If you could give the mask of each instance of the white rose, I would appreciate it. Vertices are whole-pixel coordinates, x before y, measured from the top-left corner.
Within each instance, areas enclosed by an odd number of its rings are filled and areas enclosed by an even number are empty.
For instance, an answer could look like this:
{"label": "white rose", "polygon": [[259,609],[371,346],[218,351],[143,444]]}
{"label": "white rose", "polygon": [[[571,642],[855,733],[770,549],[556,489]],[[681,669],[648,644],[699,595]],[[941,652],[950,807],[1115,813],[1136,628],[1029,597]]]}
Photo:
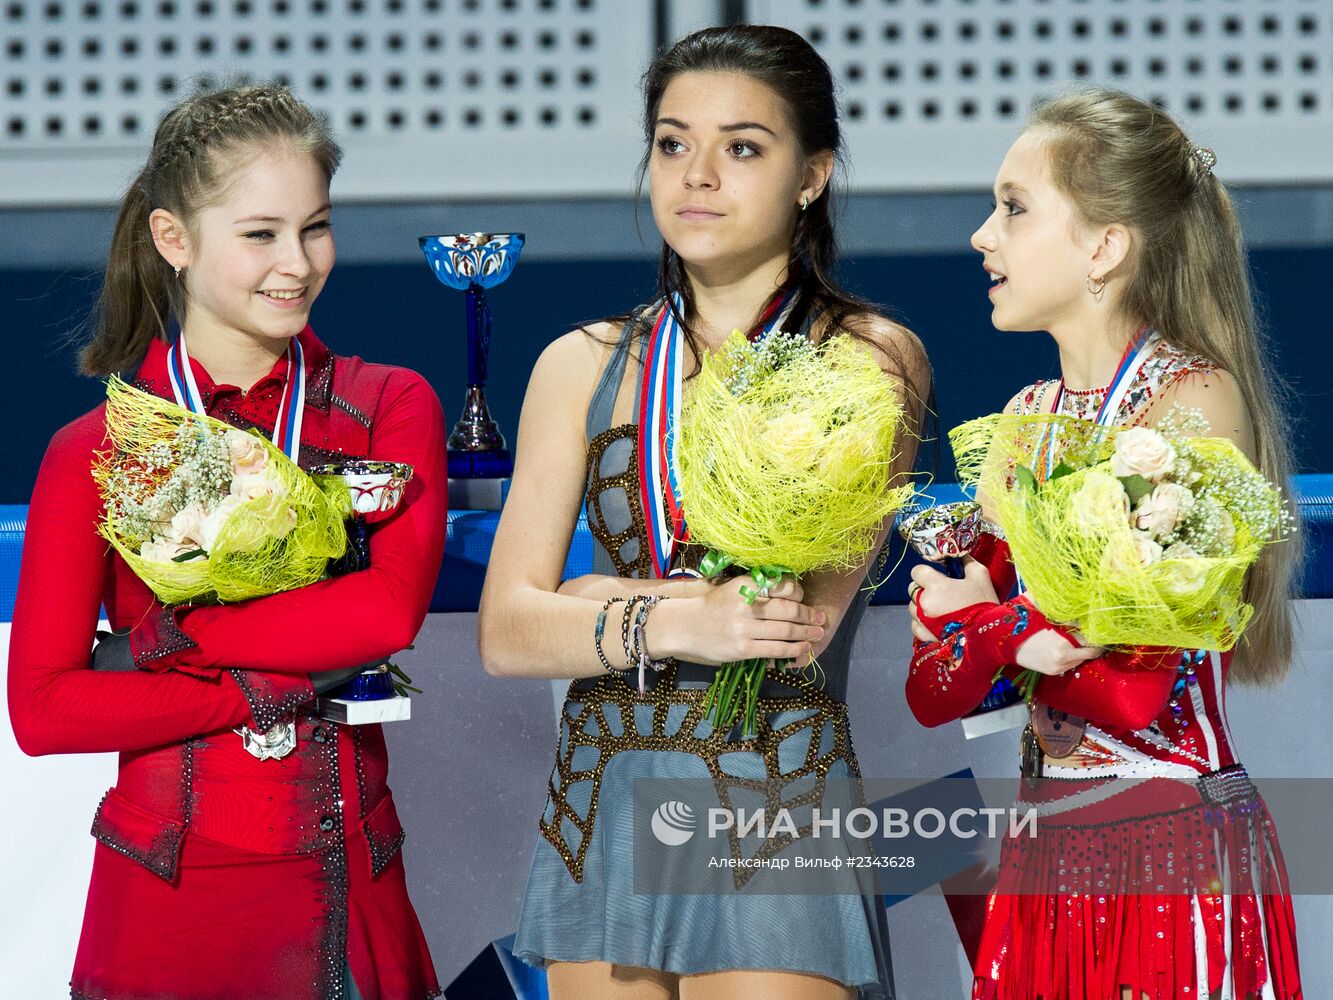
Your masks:
{"label": "white rose", "polygon": [[225,437],[233,475],[256,475],[264,471],[267,465],[267,454],[262,443],[256,436],[237,429],[226,431]]}
{"label": "white rose", "polygon": [[787,413],[768,419],[764,436],[774,464],[780,467],[799,471],[807,469],[814,463],[825,438],[821,427],[808,415],[800,413]]}
{"label": "white rose", "polygon": [[278,490],[278,484],[263,474],[247,474],[234,476],[230,489],[230,495],[244,501],[254,500],[274,495]]}
{"label": "white rose", "polygon": [[198,501],[194,501],[176,513],[172,518],[170,524],[162,537],[164,541],[206,549],[202,544],[202,526],[207,514],[204,508]]}
{"label": "white rose", "polygon": [[1195,549],[1185,542],[1176,542],[1165,549],[1162,555],[1162,559],[1196,559],[1201,558],[1200,554]]}
{"label": "white rose", "polygon": [[1134,509],[1134,527],[1147,532],[1154,538],[1160,540],[1170,535],[1181,521],[1189,515],[1194,505],[1194,497],[1191,491],[1184,487],[1173,483],[1161,483],[1152,492],[1142,497]]}
{"label": "white rose", "polygon": [[287,505],[273,521],[272,526],[275,536],[279,538],[286,537],[297,525],[297,511],[292,507]]}
{"label": "white rose", "polygon": [[1130,532],[1129,537],[1117,536],[1112,538],[1103,555],[1102,566],[1103,572],[1113,577],[1136,572],[1161,560],[1163,548],[1145,532],[1135,530]]}
{"label": "white rose", "polygon": [[202,530],[201,547],[210,552],[214,549],[218,535],[229,517],[244,502],[238,497],[233,495],[224,498],[211,510],[202,523]]}
{"label": "white rose", "polygon": [[1162,558],[1163,550],[1161,545],[1145,532],[1135,531],[1131,534],[1135,551],[1141,566],[1149,566],[1157,562]]}
{"label": "white rose", "polygon": [[1128,496],[1118,478],[1100,469],[1093,468],[1085,474],[1082,484],[1072,498],[1072,510],[1076,523],[1086,531],[1104,533],[1112,531],[1129,523],[1130,508]]}
{"label": "white rose", "polygon": [[890,455],[881,453],[879,436],[868,428],[845,426],[830,433],[818,464],[818,476],[833,488],[848,488],[867,473],[866,464],[873,462],[887,462]]}
{"label": "white rose", "polygon": [[1207,579],[1206,567],[1200,554],[1185,542],[1178,542],[1166,548],[1162,556],[1164,562],[1171,561],[1171,565],[1162,566],[1165,576],[1163,583],[1168,591],[1182,595],[1196,592],[1203,586]]}
{"label": "white rose", "polygon": [[1112,473],[1119,477],[1138,475],[1154,483],[1159,482],[1172,472],[1176,459],[1176,449],[1158,432],[1150,428],[1137,427],[1128,429],[1117,435],[1111,462]]}
{"label": "white rose", "polygon": [[230,495],[224,499],[214,513],[215,520],[214,537],[233,512],[242,507],[246,507],[243,526],[228,533],[228,547],[233,550],[246,551],[257,548],[270,541],[283,538],[293,530],[297,521],[296,510],[286,501],[286,494],[282,484],[263,475],[237,476],[233,481]]}

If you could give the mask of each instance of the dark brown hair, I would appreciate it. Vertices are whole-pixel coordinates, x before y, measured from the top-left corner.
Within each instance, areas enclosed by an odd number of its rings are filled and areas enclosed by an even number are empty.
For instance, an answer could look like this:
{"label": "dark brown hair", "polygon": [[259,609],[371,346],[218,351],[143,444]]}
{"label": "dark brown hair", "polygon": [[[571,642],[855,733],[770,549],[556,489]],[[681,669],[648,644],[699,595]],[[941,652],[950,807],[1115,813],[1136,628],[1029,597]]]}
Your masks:
{"label": "dark brown hair", "polygon": [[342,156],[324,119],[280,85],[248,85],[198,93],[169,111],[158,126],[147,162],[124,194],[114,230],[103,285],[94,315],[92,337],[79,354],[81,372],[100,377],[134,367],[154,337],[166,339],[169,321],[183,322],[187,306],[184,285],[154,247],[149,228],[149,215],[157,208],[168,210],[190,226],[197,212],[225,186],[227,167],[251,149],[285,143],[313,156],[330,180]]}
{"label": "dark brown hair", "polygon": [[[834,277],[837,249],[834,221],[835,182],[843,162],[843,143],[834,80],[827,64],[803,36],[784,28],[765,25],[735,25],[705,29],[684,37],[652,62],[643,78],[645,151],[639,168],[638,183],[640,192],[651,159],[656,120],[665,91],[675,77],[692,72],[742,74],[766,86],[779,97],[804,158],[826,151],[834,154],[835,174],[818,197],[797,215],[788,262],[789,273],[799,273],[805,304],[823,309],[814,332],[825,336],[843,332],[872,343],[890,358],[902,378],[915,431],[933,390],[916,384],[910,373],[927,365],[923,357],[908,365],[897,345],[866,334],[862,318],[879,310],[845,290]],[[658,263],[659,294],[671,303],[673,293],[680,293],[686,315],[679,317],[693,356],[700,357],[699,343],[688,322],[693,313],[692,293],[680,257],[664,242]]]}

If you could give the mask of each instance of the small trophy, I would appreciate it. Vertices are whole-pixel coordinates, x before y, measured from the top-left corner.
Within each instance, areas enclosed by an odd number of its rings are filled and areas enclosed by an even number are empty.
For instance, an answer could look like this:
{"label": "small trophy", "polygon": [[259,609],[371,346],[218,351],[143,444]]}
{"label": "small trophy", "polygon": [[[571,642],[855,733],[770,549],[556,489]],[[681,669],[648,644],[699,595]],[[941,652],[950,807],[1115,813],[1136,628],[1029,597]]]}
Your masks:
{"label": "small trophy", "polygon": [[928,507],[904,519],[899,526],[899,533],[924,560],[943,565],[945,573],[954,578],[962,578],[961,560],[972,551],[979,539],[981,528],[981,507],[976,502],[965,501]]}
{"label": "small trophy", "polygon": [[[493,320],[484,292],[506,280],[513,271],[525,240],[522,233],[495,234],[474,233],[468,234],[424,236],[418,239],[430,268],[440,282],[467,294],[468,384],[463,413],[448,438],[448,469],[451,480],[486,479],[496,480],[493,508],[499,508],[498,481],[511,476],[513,464],[503,435],[489,413],[484,393]],[[473,505],[460,496],[466,506]]]}
{"label": "small trophy", "polygon": [[[346,521],[348,544],[344,556],[330,567],[330,575],[339,576],[370,568],[368,524],[388,517],[400,505],[404,490],[413,473],[412,465],[404,463],[362,460],[318,466],[311,470],[311,475],[322,479],[330,489],[340,484],[349,492],[352,510]],[[410,719],[410,698],[396,694],[390,663],[385,662],[366,668],[340,688],[318,701],[321,717],[346,724],[364,724]]]}
{"label": "small trophy", "polygon": [[[931,506],[906,518],[898,525],[900,534],[925,561],[940,564],[947,575],[954,578],[963,577],[962,559],[972,551],[980,537],[983,521],[980,505],[972,500]],[[1028,712],[1019,692],[1009,680],[1000,677],[977,708],[962,719],[965,737],[971,739],[1023,725],[1028,722]]]}

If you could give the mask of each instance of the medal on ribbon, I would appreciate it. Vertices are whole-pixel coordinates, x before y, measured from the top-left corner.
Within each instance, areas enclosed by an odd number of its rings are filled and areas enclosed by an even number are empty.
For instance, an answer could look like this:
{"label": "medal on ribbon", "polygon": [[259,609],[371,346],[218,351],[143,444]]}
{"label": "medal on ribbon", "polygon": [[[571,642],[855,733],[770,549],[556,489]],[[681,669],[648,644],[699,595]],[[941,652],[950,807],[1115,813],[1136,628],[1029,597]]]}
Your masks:
{"label": "medal on ribbon", "polygon": [[[1030,725],[1033,736],[1043,752],[1053,758],[1063,758],[1072,754],[1080,745],[1087,726],[1086,719],[1054,709],[1034,697],[1029,703]],[[1140,332],[1127,346],[1094,420],[1100,426],[1112,426],[1135,375],[1156,347],[1156,339],[1149,330]],[[1049,478],[1055,468],[1055,427],[1053,423],[1043,444],[1044,463],[1043,479]],[[1066,389],[1061,379],[1050,413],[1060,414]],[[1019,590],[1024,589],[1020,579]]]}
{"label": "medal on ribbon", "polygon": [[[294,463],[299,465],[300,439],[305,403],[306,368],[303,349],[298,338],[292,337],[286,348],[287,374],[271,440]],[[183,331],[168,349],[167,358],[168,375],[176,403],[194,414],[205,415],[205,409],[191,365]],[[263,733],[243,726],[233,730],[240,736],[244,749],[258,760],[281,759],[290,754],[296,745],[296,726],[293,717],[276,723]]]}
{"label": "medal on ribbon", "polygon": [[[640,496],[652,569],[655,578],[667,578],[681,543],[688,537],[678,481],[675,442],[682,397],[682,364],[685,353],[685,339],[681,321],[685,305],[677,292],[661,306],[646,345],[639,396],[638,426],[640,467],[639,472]],[[747,337],[756,345],[773,330],[785,328],[799,300],[799,281],[791,281],[772,299]]]}

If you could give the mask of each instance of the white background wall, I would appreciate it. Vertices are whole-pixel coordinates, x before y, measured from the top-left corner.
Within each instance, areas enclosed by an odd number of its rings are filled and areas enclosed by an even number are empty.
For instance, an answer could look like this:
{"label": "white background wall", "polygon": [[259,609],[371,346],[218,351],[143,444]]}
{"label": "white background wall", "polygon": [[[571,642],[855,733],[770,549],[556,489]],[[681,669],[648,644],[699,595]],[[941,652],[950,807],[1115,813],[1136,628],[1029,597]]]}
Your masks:
{"label": "white background wall", "polygon": [[[474,614],[431,615],[405,666],[423,688],[411,722],[387,727],[392,756],[391,781],[408,836],[404,855],[413,899],[427,934],[442,984],[447,985],[488,942],[514,931],[554,748],[555,710],[548,683],[485,676],[476,655]],[[18,751],[8,726],[0,726],[0,781],[5,789],[5,821],[0,827],[0,959],[0,995],[28,1000],[66,998],[94,843],[88,832],[95,806],[116,775],[110,754],[27,759]],[[918,777],[924,780],[970,766],[979,777],[1011,777],[1015,769],[1017,733],[1010,731],[967,743],[956,724],[925,731],[912,720],[901,697],[908,636],[905,608],[870,608],[858,638],[849,695],[856,746],[866,778]],[[1333,690],[1328,668],[1333,659],[1333,600],[1301,602],[1299,656],[1290,680],[1272,691],[1232,687],[1228,704],[1235,742],[1257,780],[1296,777],[1333,780]],[[941,896],[924,894],[890,908],[890,932],[902,1000],[935,1000],[965,996],[967,978],[955,932]],[[1307,1000],[1333,999],[1333,957],[1326,945],[1333,933],[1333,896],[1300,896],[1295,901]]]}
{"label": "white background wall", "polygon": [[[338,182],[339,198],[353,200],[623,196],[641,151],[638,82],[655,49],[654,3],[644,0],[147,0],[93,3],[6,0],[0,20],[0,206],[112,204],[143,161],[157,118],[200,79],[280,78],[329,117],[348,154]],[[1321,183],[1333,176],[1333,0],[1124,0],[1110,5],[1063,0],[992,0],[874,3],[857,0],[748,0],[748,19],[785,25],[808,37],[832,67],[839,84],[856,192],[986,189],[1033,96],[1075,84],[1112,85],[1155,101],[1182,119],[1195,140],[1220,150],[1219,175],[1230,183]],[[666,6],[672,38],[717,19],[720,2],[676,0]]]}

